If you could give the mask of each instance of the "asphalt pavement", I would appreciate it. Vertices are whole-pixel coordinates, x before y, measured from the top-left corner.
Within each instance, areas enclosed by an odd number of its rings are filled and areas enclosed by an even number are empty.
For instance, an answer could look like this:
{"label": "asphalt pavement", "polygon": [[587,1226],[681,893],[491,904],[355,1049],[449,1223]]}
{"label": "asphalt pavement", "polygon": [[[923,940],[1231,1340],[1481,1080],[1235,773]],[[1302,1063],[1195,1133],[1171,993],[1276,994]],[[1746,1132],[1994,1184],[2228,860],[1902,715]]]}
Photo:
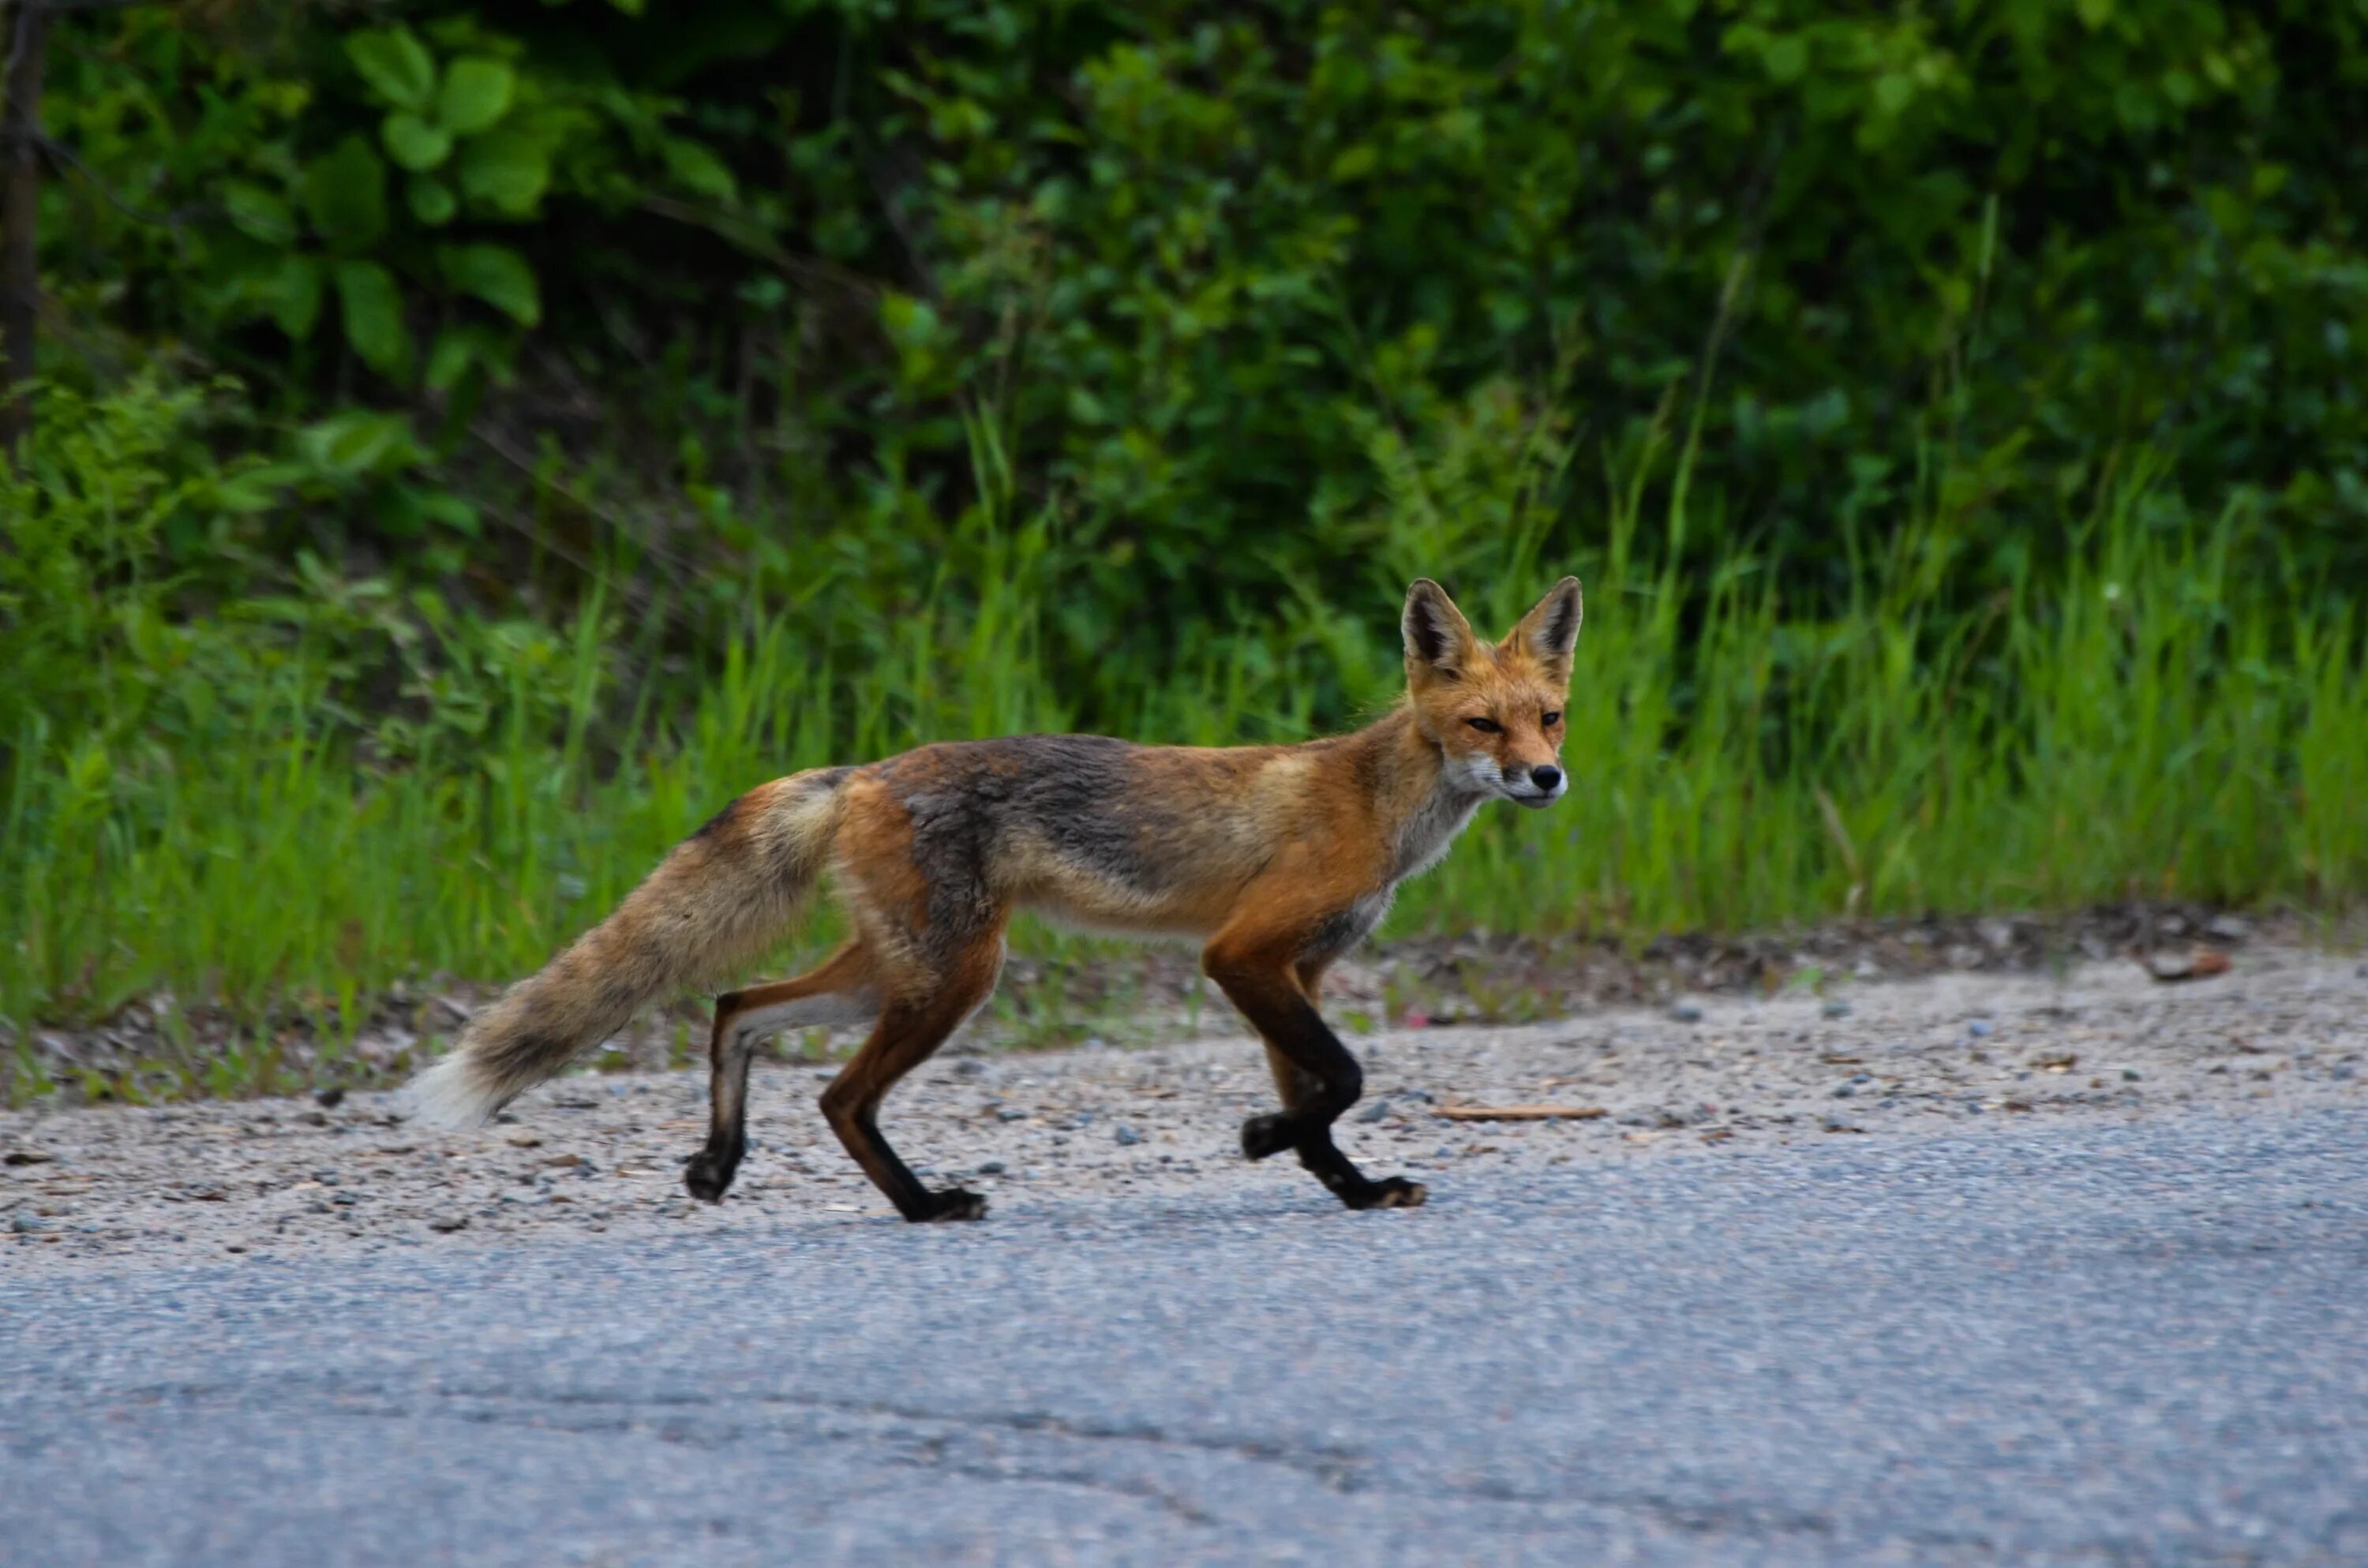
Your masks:
{"label": "asphalt pavement", "polygon": [[762,1216],[652,1240],[589,1236],[318,1260],[297,1256],[47,1275],[0,1270],[0,1558],[28,1564],[691,1563],[2368,1563],[2368,1119],[2325,1111],[2207,1114],[1944,1136],[1881,1136],[1453,1175],[1421,1210],[1346,1214],[1308,1182],[1144,1199],[1016,1197],[978,1226],[910,1227],[868,1215]]}

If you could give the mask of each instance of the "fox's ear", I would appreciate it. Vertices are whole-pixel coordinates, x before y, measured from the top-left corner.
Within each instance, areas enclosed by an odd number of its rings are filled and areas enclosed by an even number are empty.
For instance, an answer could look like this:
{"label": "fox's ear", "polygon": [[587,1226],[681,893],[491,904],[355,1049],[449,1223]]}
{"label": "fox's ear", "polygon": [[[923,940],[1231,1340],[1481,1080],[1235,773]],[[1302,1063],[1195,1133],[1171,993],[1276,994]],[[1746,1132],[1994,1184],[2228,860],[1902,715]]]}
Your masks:
{"label": "fox's ear", "polygon": [[1478,647],[1467,621],[1440,585],[1427,578],[1417,578],[1409,586],[1402,619],[1406,670],[1410,681],[1426,676],[1458,677]]}
{"label": "fox's ear", "polygon": [[1505,647],[1525,649],[1556,676],[1566,679],[1583,618],[1583,599],[1580,582],[1574,576],[1565,576],[1525,616],[1505,641]]}

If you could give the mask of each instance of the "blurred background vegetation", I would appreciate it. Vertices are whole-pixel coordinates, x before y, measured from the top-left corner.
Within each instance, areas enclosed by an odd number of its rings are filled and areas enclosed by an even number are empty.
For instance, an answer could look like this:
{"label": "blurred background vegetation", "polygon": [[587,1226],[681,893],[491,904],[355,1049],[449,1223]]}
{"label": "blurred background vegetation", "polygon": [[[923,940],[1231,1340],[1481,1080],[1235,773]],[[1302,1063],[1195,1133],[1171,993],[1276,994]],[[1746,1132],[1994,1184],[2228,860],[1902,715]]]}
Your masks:
{"label": "blurred background vegetation", "polygon": [[1852,9],[1805,0],[1193,6],[1156,0],[529,0],[108,5],[5,0],[14,75],[44,94],[22,136],[38,226],[38,347],[0,512],[0,1032],[95,1019],[159,988],[245,1011],[342,1011],[405,975],[503,979],[537,963],[724,799],[773,774],[949,737],[1070,726],[1178,742],[1287,741],[1372,713],[1395,690],[1397,599],[1417,572],[1505,622],[1566,569],[1588,585],[1563,808],[1484,824],[1393,927],[1647,936],[1859,913],[2052,907],[2135,893],[2331,906],[2368,887],[2368,0],[1958,0]]}

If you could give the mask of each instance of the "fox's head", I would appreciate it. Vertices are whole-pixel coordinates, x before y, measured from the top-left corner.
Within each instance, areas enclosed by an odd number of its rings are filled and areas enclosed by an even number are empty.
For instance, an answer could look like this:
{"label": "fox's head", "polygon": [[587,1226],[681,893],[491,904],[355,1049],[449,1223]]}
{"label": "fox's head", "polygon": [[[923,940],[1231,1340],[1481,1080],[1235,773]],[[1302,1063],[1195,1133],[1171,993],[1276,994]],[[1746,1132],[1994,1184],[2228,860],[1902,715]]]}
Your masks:
{"label": "fox's head", "polygon": [[1409,698],[1419,732],[1441,748],[1449,776],[1474,793],[1498,796],[1538,809],[1559,798],[1568,787],[1558,759],[1573,652],[1583,617],[1581,587],[1576,577],[1565,577],[1500,642],[1481,644],[1444,590],[1429,579],[1417,579],[1409,588],[1402,620]]}

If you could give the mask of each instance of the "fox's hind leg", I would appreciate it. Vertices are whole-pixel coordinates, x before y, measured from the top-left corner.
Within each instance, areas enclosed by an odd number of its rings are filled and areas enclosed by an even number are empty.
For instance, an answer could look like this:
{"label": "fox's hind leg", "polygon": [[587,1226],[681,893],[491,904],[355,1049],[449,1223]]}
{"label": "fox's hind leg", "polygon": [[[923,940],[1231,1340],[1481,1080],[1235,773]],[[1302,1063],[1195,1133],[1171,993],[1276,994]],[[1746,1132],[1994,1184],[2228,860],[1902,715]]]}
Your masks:
{"label": "fox's hind leg", "polygon": [[687,1162],[684,1183],[693,1196],[711,1202],[722,1200],[746,1153],[745,1110],[751,1056],[759,1041],[792,1028],[848,1026],[873,1018],[881,1009],[872,981],[872,960],[860,942],[851,942],[819,967],[794,979],[719,996],[711,1040],[711,1130],[706,1145]]}
{"label": "fox's hind leg", "polygon": [[882,1135],[876,1121],[878,1107],[895,1083],[930,1056],[992,991],[1005,954],[999,918],[991,928],[904,981],[882,975],[882,987],[888,994],[870,1040],[819,1096],[822,1110],[848,1152],[907,1221],[973,1220],[984,1216],[986,1205],[982,1196],[960,1188],[935,1192],[925,1187]]}

